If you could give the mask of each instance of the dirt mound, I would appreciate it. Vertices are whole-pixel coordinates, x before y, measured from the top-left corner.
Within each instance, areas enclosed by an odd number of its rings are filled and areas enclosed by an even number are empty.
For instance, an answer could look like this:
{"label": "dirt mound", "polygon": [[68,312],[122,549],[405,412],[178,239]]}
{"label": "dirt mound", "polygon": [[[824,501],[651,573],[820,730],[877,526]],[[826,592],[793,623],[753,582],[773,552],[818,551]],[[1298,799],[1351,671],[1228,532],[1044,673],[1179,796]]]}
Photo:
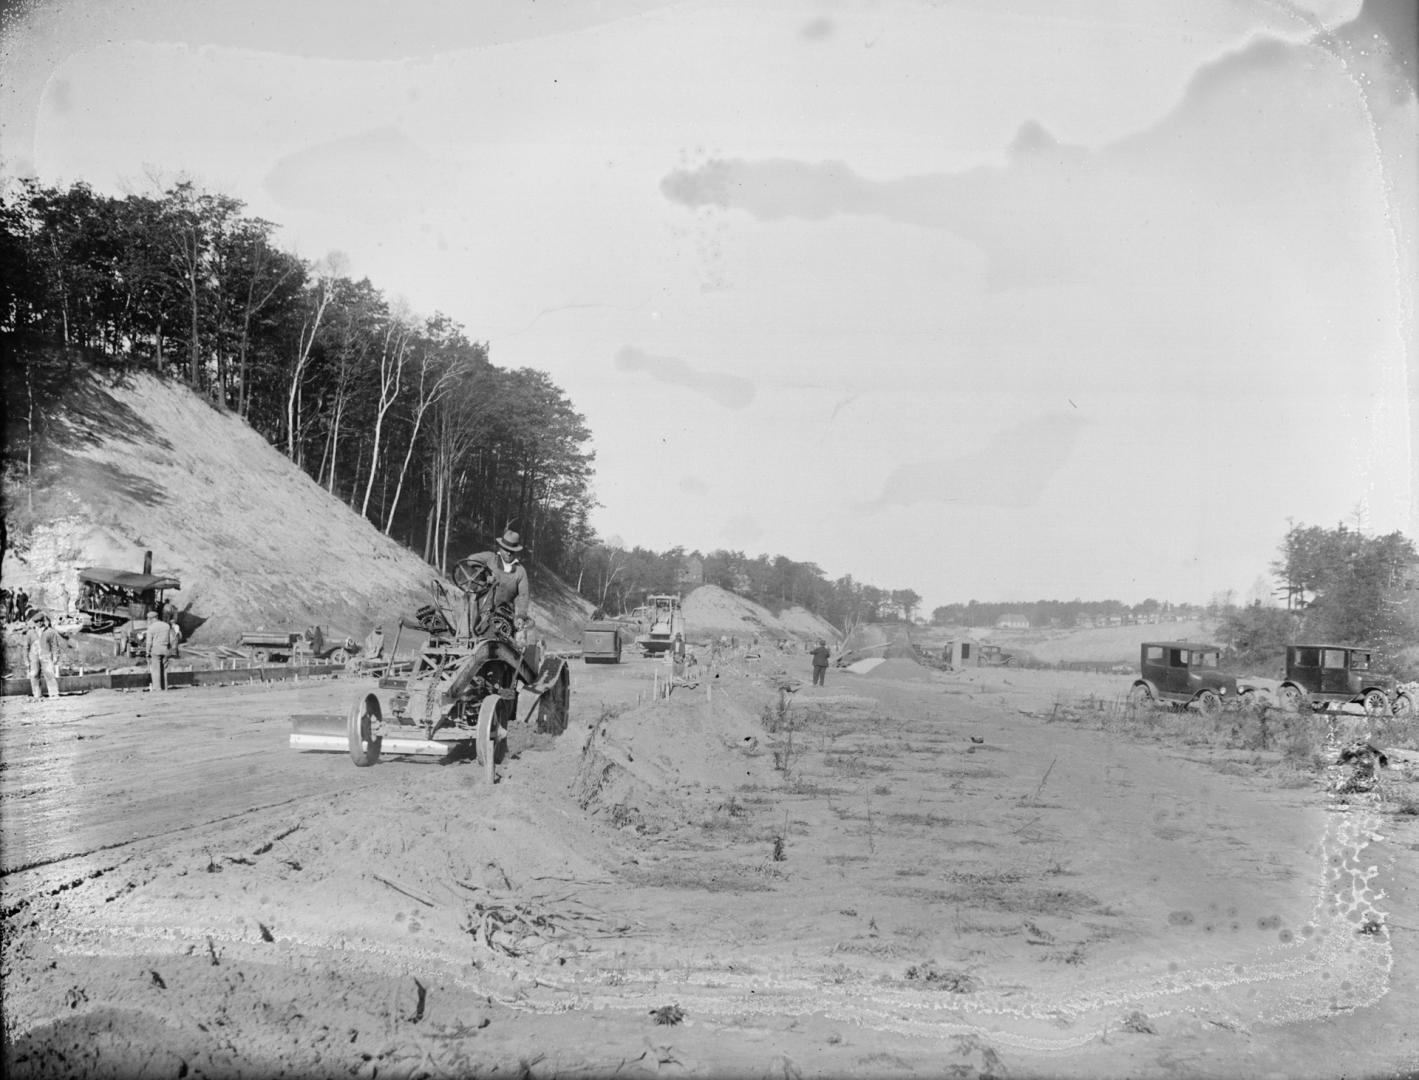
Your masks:
{"label": "dirt mound", "polygon": [[840,655],[848,662],[869,658],[891,658],[914,660],[916,651],[912,644],[907,626],[898,624],[859,624],[850,633],[840,649]]}
{"label": "dirt mound", "polygon": [[[2,573],[8,586],[26,588],[36,603],[58,614],[70,608],[78,593],[77,571],[92,564],[141,571],[144,551],[152,551],[154,571],[178,576],[183,587],[174,597],[194,643],[229,644],[244,630],[324,627],[327,639],[363,638],[374,623],[385,623],[428,602],[428,584],[435,573],[420,557],[388,537],[315,482],[235,415],[218,411],[183,385],[136,372],[112,383],[89,373],[77,374],[61,415],[36,445],[33,493],[15,476],[6,477],[7,542]],[[558,594],[555,608],[533,605],[538,624],[554,643],[576,637],[567,619],[578,611],[575,602]]]}
{"label": "dirt mound", "polygon": [[837,641],[840,636],[840,631],[826,620],[802,607],[794,606],[781,611],[777,619],[787,631],[807,641],[814,641],[821,639],[831,644]]}
{"label": "dirt mound", "polygon": [[684,598],[683,607],[688,634],[694,640],[725,636],[743,639],[760,638],[816,640],[820,637],[832,643],[841,635],[831,624],[800,607],[786,608],[778,617],[761,605],[714,585],[704,585],[696,588]]}
{"label": "dirt mound", "polygon": [[932,671],[913,660],[900,657],[893,657],[884,660],[864,673],[864,677],[891,681],[912,680],[923,681],[935,678]]}
{"label": "dirt mound", "polygon": [[593,815],[603,815],[616,826],[630,826],[640,833],[660,833],[703,818],[725,802],[726,794],[747,783],[768,783],[772,776],[772,757],[761,747],[762,735],[749,698],[736,700],[716,686],[715,697],[708,701],[702,688],[677,688],[671,698],[641,705],[598,721],[587,740],[572,790],[579,805]]}

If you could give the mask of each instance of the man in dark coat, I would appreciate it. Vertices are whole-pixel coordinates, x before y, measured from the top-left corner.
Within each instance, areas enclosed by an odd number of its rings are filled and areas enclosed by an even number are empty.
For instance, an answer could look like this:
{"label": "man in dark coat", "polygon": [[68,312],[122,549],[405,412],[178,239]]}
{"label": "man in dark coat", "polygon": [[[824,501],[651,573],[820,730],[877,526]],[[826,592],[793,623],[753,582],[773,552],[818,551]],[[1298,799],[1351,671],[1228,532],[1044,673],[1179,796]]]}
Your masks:
{"label": "man in dark coat", "polygon": [[[530,594],[526,569],[521,563],[522,546],[519,533],[509,529],[497,541],[497,550],[473,554],[462,560],[462,566],[475,575],[485,568],[490,582],[486,594],[479,594],[479,612],[491,612],[506,604],[512,606],[517,630],[524,629],[532,620],[529,612]],[[482,627],[474,627],[481,632]]]}
{"label": "man in dark coat", "polygon": [[830,652],[823,639],[819,639],[817,647],[811,651],[813,671],[813,685],[825,685],[825,679],[830,657]]}

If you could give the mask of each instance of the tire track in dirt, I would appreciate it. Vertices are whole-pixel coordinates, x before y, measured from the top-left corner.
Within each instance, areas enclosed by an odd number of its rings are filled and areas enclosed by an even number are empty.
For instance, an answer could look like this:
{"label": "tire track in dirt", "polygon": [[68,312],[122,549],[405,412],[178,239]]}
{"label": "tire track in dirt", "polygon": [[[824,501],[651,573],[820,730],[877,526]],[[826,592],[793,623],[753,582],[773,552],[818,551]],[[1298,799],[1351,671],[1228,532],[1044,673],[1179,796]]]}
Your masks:
{"label": "tire track in dirt", "polygon": [[672,991],[678,1004],[697,1013],[722,1017],[826,1014],[829,1019],[905,1035],[980,1035],[1006,1046],[1035,1051],[1068,1051],[1100,1038],[1131,1009],[1156,1017],[1205,1009],[1243,1030],[1258,1024],[1294,1023],[1373,1005],[1385,994],[1393,958],[1377,886],[1379,869],[1363,860],[1377,834],[1378,815],[1359,808],[1329,815],[1317,872],[1317,896],[1310,922],[1293,941],[1149,979],[1105,972],[1074,980],[1068,988],[1050,995],[1020,988],[964,994],[885,989],[870,982],[831,987],[794,973],[803,967],[794,961],[774,971],[764,962],[755,976],[688,968],[622,969],[602,979],[541,977],[537,989],[509,1004],[541,1010],[650,1008]]}

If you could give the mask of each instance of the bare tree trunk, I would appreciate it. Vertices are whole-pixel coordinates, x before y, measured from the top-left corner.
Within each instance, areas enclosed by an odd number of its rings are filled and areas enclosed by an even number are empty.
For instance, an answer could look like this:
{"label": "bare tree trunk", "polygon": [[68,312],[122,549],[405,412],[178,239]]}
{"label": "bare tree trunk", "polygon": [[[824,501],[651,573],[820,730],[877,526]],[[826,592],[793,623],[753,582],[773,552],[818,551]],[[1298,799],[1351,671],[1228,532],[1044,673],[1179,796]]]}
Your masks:
{"label": "bare tree trunk", "polygon": [[287,457],[296,462],[296,441],[298,400],[305,368],[326,310],[331,300],[330,281],[322,277],[318,283],[315,307],[309,319],[302,326],[299,338],[296,359],[287,400]]}
{"label": "bare tree trunk", "polygon": [[360,512],[362,516],[368,517],[368,511],[378,470],[383,424],[385,417],[397,398],[402,385],[402,376],[411,330],[396,320],[392,320],[386,332],[386,337],[380,360],[380,397],[373,434],[373,443],[369,475]]}
{"label": "bare tree trunk", "polygon": [[27,426],[26,466],[27,507],[33,514],[33,474],[34,416],[33,367],[34,357],[30,357],[26,364]]}

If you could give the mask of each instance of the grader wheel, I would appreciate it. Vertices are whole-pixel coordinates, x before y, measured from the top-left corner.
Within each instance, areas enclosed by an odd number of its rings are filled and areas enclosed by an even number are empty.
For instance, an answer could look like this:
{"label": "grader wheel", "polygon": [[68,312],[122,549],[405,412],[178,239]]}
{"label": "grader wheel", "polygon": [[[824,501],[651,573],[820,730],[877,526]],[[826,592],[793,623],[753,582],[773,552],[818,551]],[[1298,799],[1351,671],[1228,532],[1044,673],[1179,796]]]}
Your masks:
{"label": "grader wheel", "polygon": [[475,741],[477,759],[483,769],[485,779],[490,785],[496,782],[496,766],[505,758],[507,747],[507,725],[515,711],[515,702],[506,700],[495,694],[491,694],[482,701],[479,712]]}
{"label": "grader wheel", "polygon": [[356,698],[348,716],[347,729],[350,756],[357,767],[367,767],[376,763],[380,757],[382,745],[382,737],[373,734],[373,728],[382,718],[382,712],[378,697],[372,693]]}

